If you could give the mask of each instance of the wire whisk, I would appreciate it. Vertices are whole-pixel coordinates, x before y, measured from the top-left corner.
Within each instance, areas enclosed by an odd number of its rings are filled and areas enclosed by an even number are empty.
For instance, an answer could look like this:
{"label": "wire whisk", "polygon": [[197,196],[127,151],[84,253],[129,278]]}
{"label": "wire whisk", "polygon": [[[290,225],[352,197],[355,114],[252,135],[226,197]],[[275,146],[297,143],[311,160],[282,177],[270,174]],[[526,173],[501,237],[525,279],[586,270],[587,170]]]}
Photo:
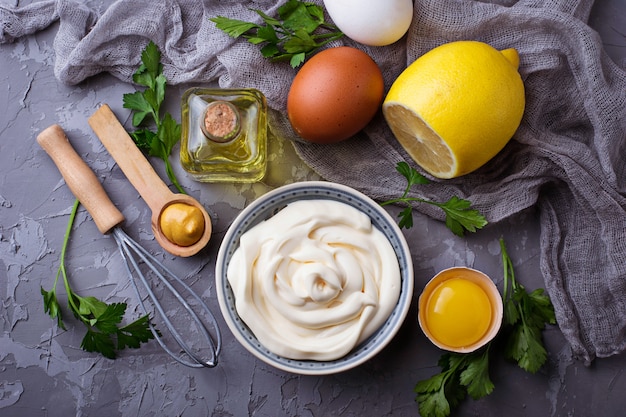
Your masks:
{"label": "wire whisk", "polygon": [[[216,319],[208,307],[196,292],[174,273],[126,234],[121,228],[114,228],[112,234],[118,246],[134,289],[144,314],[150,314],[134,277],[138,277],[144,287],[154,307],[181,349],[188,355],[191,360],[187,360],[170,349],[165,342],[162,335],[150,321],[150,328],[157,342],[169,355],[181,364],[191,367],[213,367],[217,365],[219,353],[221,349],[221,336]],[[149,269],[180,303],[185,309],[208,344],[210,353],[209,358],[203,358],[196,354],[184,340],[180,333],[171,321],[153,290],[145,275],[140,269],[139,260],[145,264]],[[215,341],[201,318],[187,301],[174,287],[168,278],[178,283],[191,296],[195,299],[199,307],[206,315],[211,326],[215,331]]]}

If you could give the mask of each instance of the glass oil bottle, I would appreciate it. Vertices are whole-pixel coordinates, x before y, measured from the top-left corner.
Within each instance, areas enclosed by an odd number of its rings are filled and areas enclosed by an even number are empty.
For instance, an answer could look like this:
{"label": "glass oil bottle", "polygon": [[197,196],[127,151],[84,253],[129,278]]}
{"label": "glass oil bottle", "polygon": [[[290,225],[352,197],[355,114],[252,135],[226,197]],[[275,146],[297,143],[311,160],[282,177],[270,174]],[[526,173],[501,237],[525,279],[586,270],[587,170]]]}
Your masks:
{"label": "glass oil bottle", "polygon": [[181,140],[180,157],[182,167],[196,180],[204,182],[253,182],[261,180],[265,174],[267,165],[267,106],[265,97],[260,91],[253,89],[219,89],[193,88],[186,91],[182,97],[181,110],[182,136]]}

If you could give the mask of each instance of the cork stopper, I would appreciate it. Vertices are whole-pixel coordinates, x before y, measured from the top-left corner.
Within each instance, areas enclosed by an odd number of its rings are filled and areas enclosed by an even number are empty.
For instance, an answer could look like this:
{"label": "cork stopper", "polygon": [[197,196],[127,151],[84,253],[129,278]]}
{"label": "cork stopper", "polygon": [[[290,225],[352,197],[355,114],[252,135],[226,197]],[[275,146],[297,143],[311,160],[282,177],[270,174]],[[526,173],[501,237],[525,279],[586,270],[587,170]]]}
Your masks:
{"label": "cork stopper", "polygon": [[239,111],[232,103],[225,101],[215,101],[208,104],[200,121],[201,129],[207,138],[215,142],[224,143],[228,142],[236,138],[239,133],[241,128],[240,123]]}

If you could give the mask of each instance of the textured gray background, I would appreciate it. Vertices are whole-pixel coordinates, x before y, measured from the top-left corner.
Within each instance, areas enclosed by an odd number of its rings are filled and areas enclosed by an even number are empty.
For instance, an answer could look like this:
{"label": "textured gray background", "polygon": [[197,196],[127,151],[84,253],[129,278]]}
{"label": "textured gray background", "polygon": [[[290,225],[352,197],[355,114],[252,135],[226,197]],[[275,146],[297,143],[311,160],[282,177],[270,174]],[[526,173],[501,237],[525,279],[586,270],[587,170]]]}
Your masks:
{"label": "textured gray background", "polygon": [[[352,371],[324,377],[300,376],[279,371],[253,358],[236,342],[220,318],[215,294],[213,265],[219,244],[231,220],[245,205],[270,188],[289,182],[318,178],[296,158],[289,144],[273,140],[270,172],[262,184],[246,185],[200,184],[187,178],[174,158],[174,167],[187,190],[205,205],[214,219],[214,235],[207,249],[189,260],[165,255],[153,239],[149,226],[150,211],[94,136],[86,121],[99,104],[106,102],[128,126],[128,112],[122,108],[122,95],[135,89],[103,74],[75,87],[64,87],[54,79],[52,41],[57,30],[54,26],[38,34],[0,47],[0,76],[2,80],[0,103],[0,366],[0,416],[134,416],[155,415],[180,416],[412,416],[418,414],[413,391],[414,384],[438,371],[437,362],[440,352],[427,341],[416,324],[416,299],[427,280],[439,270],[456,265],[470,265],[491,275],[500,286],[502,277],[497,238],[504,235],[520,281],[531,289],[543,285],[538,263],[538,225],[535,211],[529,211],[463,239],[452,236],[442,224],[419,216],[407,234],[415,268],[415,296],[408,320],[392,343],[374,359]],[[39,131],[54,123],[60,123],[80,154],[95,171],[127,219],[123,229],[183,276],[208,301],[222,324],[224,344],[220,365],[215,369],[192,370],[173,362],[155,343],[124,353],[114,362],[82,351],[79,346],[85,328],[66,315],[68,331],[59,330],[44,312],[39,287],[51,288],[73,197],[49,158],[34,140]],[[541,372],[532,376],[503,361],[495,364],[491,374],[496,387],[493,395],[478,401],[466,400],[453,416],[619,416],[626,407],[626,355],[596,360],[589,368],[574,360],[557,327],[545,331],[550,363]],[[68,255],[67,266],[75,289],[83,295],[94,295],[112,301],[134,299],[113,239],[100,235],[90,217],[81,210]],[[602,0],[595,5],[589,22],[603,37],[607,51],[619,65],[626,68],[626,3],[622,0]],[[167,107],[179,119],[179,99],[187,85],[170,88]],[[157,171],[163,174],[161,162],[154,160]]]}

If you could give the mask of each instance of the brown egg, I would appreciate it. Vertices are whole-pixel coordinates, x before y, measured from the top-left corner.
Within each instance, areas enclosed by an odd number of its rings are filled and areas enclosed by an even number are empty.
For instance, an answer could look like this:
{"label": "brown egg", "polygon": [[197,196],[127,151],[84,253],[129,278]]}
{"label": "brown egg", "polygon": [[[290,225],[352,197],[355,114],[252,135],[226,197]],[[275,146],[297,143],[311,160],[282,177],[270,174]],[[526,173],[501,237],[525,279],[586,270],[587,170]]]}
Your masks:
{"label": "brown egg", "polygon": [[366,126],[375,115],[380,107],[384,91],[384,83],[381,71],[371,57],[359,49],[343,46],[324,50],[316,54],[303,65],[294,79],[288,96],[287,107],[288,117],[293,128],[299,136],[308,141],[323,144],[333,143],[344,140],[354,135]]}

